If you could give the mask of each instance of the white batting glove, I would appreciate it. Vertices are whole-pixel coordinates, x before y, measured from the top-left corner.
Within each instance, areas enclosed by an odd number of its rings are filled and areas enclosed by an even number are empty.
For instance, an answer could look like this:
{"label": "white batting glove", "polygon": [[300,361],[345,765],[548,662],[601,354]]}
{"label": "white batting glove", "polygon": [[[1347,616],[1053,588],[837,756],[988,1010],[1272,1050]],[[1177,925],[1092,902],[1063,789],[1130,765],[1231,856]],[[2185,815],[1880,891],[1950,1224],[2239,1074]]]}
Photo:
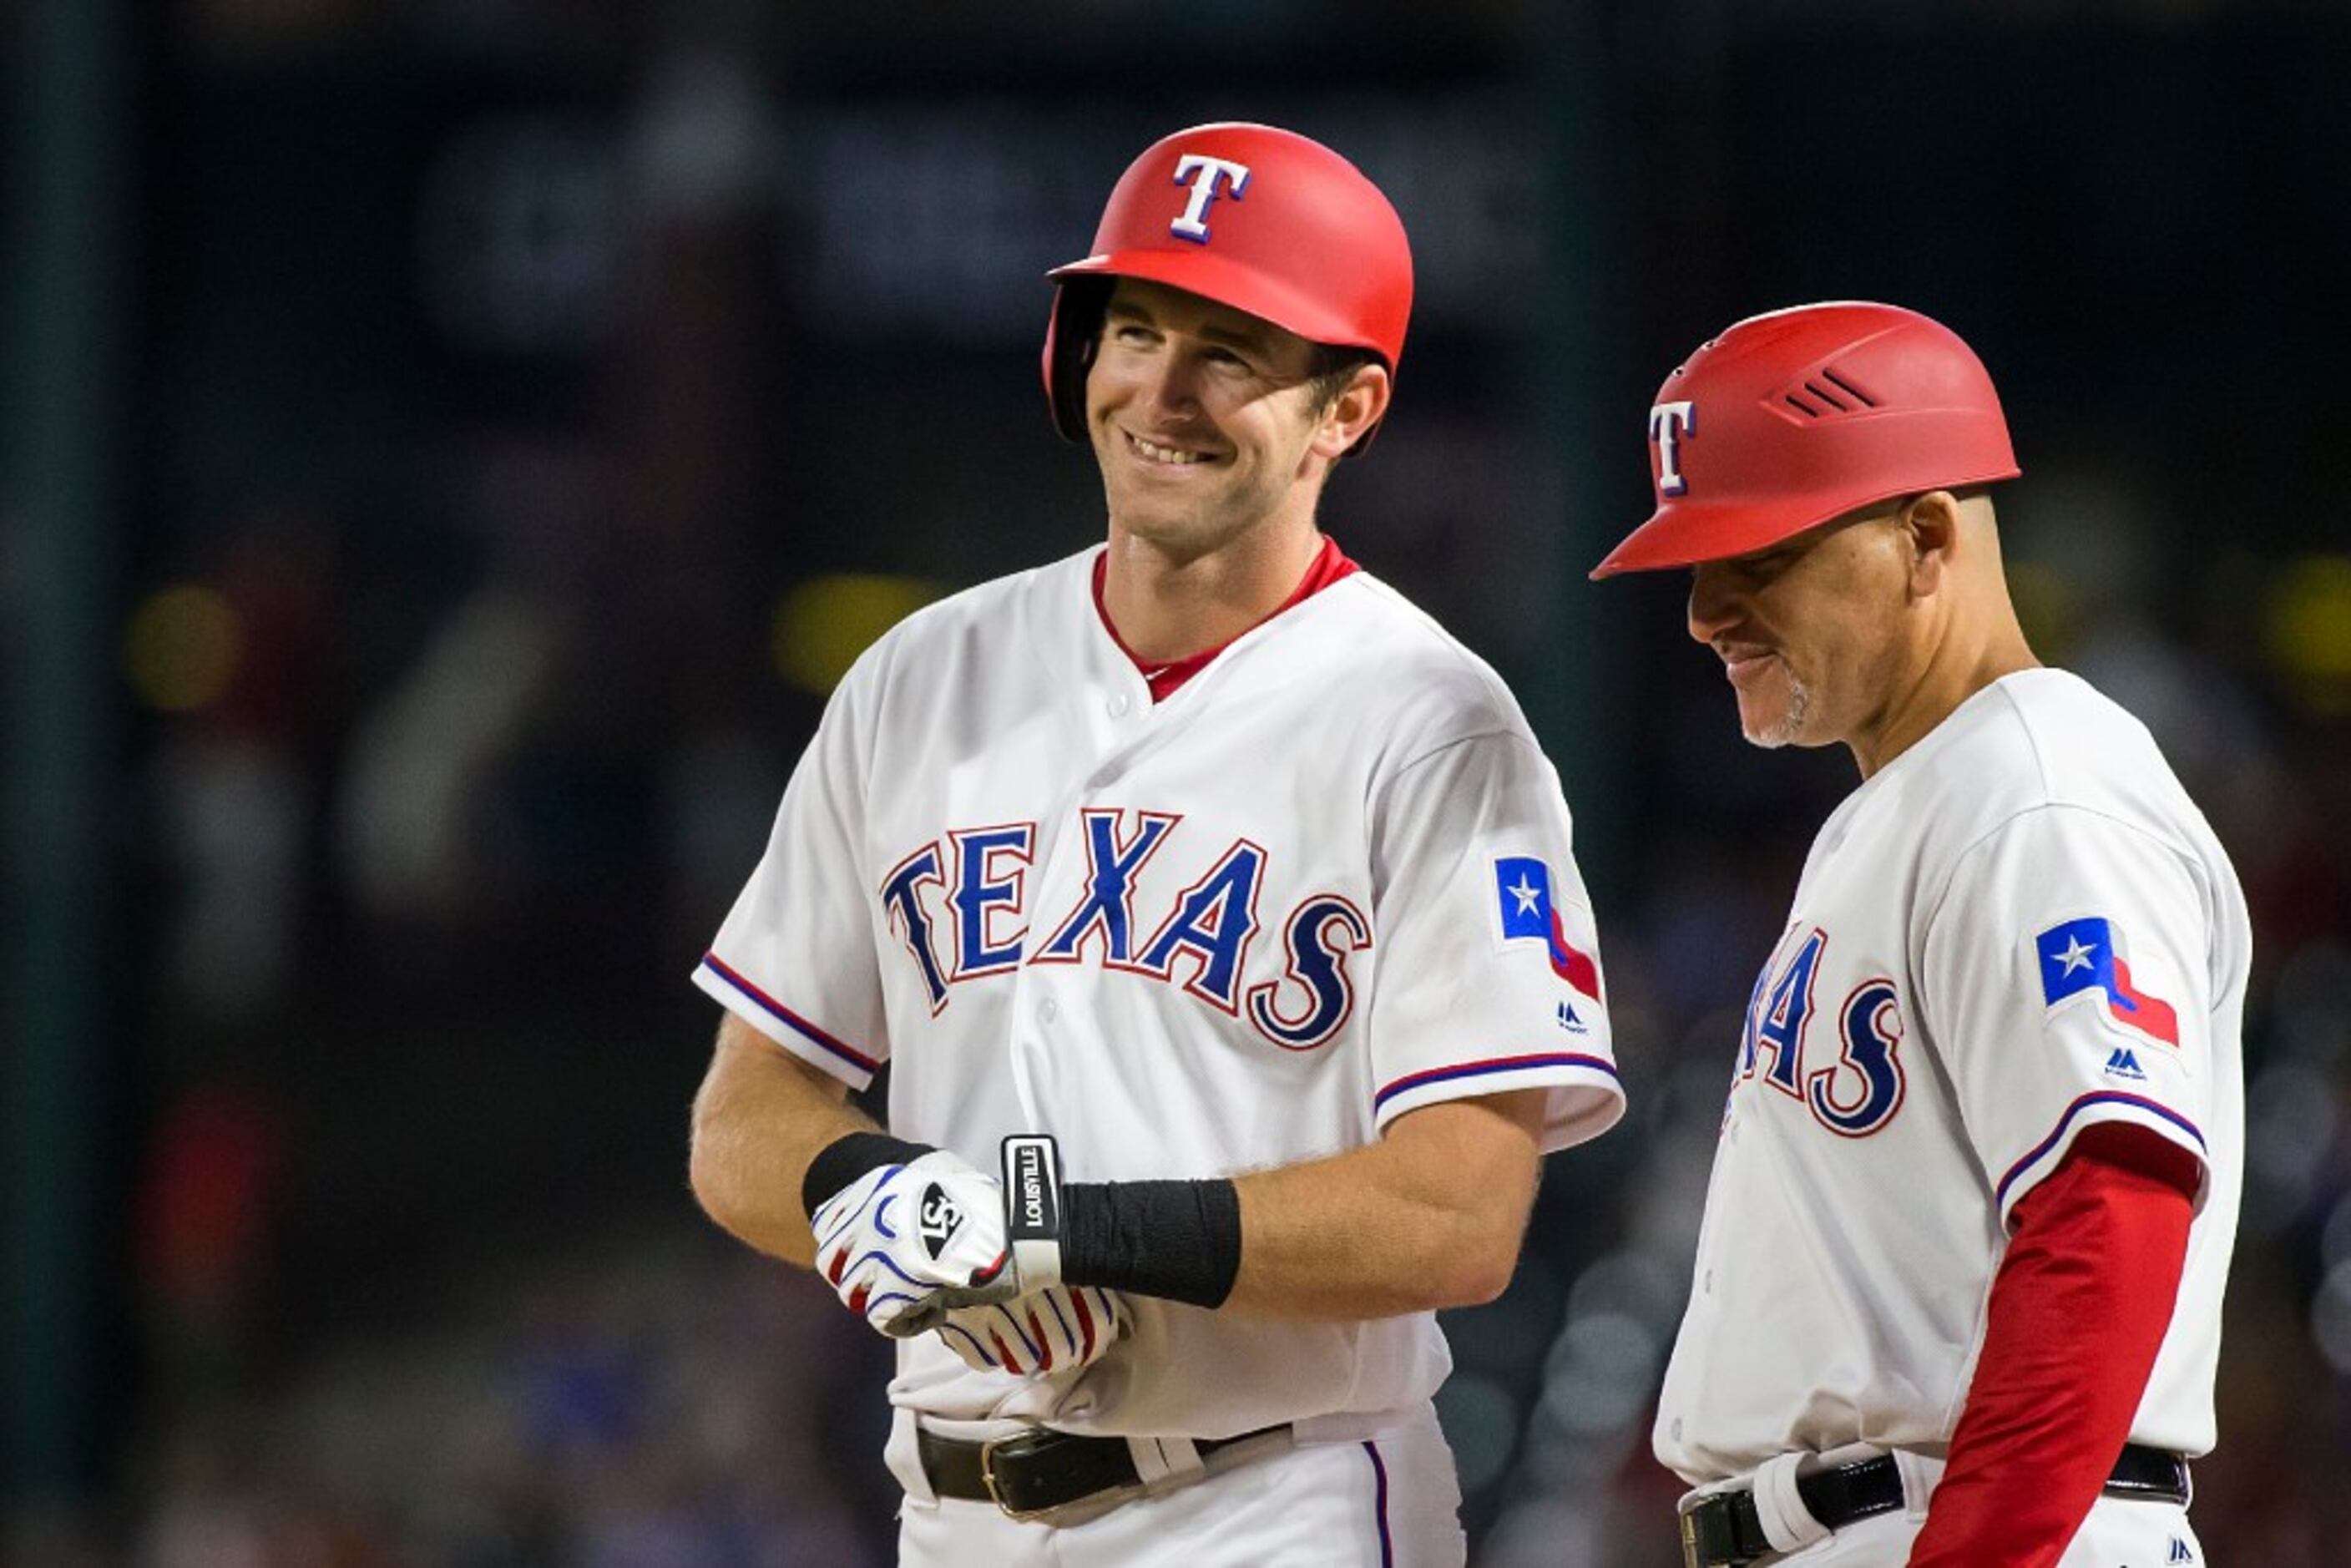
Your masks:
{"label": "white batting glove", "polygon": [[935,1331],[966,1364],[978,1370],[999,1370],[1021,1376],[1071,1371],[1095,1362],[1134,1326],[1132,1309],[1124,1294],[1099,1288],[1054,1285],[1006,1301],[956,1308],[947,1312]]}
{"label": "white batting glove", "polygon": [[849,1308],[882,1333],[904,1338],[938,1322],[946,1309],[938,1293],[952,1288],[962,1301],[1015,1291],[1005,1236],[1003,1201],[998,1181],[948,1151],[939,1149],[906,1164],[876,1168],[820,1205],[811,1217],[818,1270]]}
{"label": "white batting glove", "polygon": [[1060,1233],[1061,1224],[1061,1166],[1057,1140],[1048,1134],[1018,1134],[1005,1138],[1000,1148],[1002,1181],[993,1186],[1000,1203],[998,1237],[1007,1257],[990,1275],[970,1286],[946,1286],[919,1305],[908,1309],[889,1332],[901,1337],[938,1326],[952,1311],[970,1307],[987,1307],[1062,1285]]}

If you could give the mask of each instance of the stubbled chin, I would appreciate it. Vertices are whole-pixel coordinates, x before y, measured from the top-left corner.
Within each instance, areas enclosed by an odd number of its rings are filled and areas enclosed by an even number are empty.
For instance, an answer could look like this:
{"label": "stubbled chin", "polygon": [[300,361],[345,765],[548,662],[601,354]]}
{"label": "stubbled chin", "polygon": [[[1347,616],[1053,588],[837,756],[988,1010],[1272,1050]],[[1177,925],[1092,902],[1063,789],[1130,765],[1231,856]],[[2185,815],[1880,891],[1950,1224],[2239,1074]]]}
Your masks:
{"label": "stubbled chin", "polygon": [[1110,494],[1111,509],[1123,531],[1141,538],[1174,544],[1205,530],[1207,523],[1200,507],[1194,498],[1172,497],[1146,486],[1113,486]]}
{"label": "stubbled chin", "polygon": [[1798,743],[1810,710],[1810,693],[1803,685],[1787,677],[1784,672],[1762,692],[1740,694],[1739,702],[1741,732],[1745,739],[1761,748],[1774,749]]}

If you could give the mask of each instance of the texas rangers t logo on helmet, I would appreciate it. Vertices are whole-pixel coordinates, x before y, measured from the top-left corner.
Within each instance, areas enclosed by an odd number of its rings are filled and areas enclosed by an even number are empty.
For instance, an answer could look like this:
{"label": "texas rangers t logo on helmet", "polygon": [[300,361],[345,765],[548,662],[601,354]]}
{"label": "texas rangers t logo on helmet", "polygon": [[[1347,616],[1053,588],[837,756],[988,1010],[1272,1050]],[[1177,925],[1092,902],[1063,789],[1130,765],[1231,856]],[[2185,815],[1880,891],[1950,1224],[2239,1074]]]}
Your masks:
{"label": "texas rangers t logo on helmet", "polygon": [[1210,206],[1219,194],[1228,194],[1237,201],[1242,198],[1251,173],[1247,165],[1199,153],[1184,153],[1178,159],[1173,183],[1191,185],[1190,197],[1184,212],[1169,225],[1172,235],[1200,244],[1207,244],[1211,235],[1205,221]]}
{"label": "texas rangers t logo on helmet", "polygon": [[1649,413],[1648,433],[1658,450],[1658,492],[1664,496],[1680,496],[1687,492],[1687,480],[1677,469],[1677,446],[1680,436],[1696,434],[1695,402],[1684,401],[1654,405]]}

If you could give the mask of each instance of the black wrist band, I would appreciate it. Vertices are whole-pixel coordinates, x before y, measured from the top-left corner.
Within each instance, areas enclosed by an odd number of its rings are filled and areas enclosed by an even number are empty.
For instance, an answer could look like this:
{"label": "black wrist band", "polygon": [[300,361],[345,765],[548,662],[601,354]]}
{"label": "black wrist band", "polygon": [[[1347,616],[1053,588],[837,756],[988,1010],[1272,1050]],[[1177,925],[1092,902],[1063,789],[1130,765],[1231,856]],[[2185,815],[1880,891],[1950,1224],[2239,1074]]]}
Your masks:
{"label": "black wrist band", "polygon": [[1241,1235],[1238,1192],[1229,1178],[1070,1184],[1062,1188],[1064,1209],[1061,1252],[1062,1278],[1070,1283],[1100,1286],[1210,1308],[1219,1306],[1229,1294],[1240,1262]]}
{"label": "black wrist band", "polygon": [[827,1145],[811,1159],[804,1176],[801,1194],[805,1211],[811,1218],[819,1206],[870,1172],[886,1166],[906,1164],[935,1151],[934,1146],[895,1138],[882,1132],[848,1133]]}

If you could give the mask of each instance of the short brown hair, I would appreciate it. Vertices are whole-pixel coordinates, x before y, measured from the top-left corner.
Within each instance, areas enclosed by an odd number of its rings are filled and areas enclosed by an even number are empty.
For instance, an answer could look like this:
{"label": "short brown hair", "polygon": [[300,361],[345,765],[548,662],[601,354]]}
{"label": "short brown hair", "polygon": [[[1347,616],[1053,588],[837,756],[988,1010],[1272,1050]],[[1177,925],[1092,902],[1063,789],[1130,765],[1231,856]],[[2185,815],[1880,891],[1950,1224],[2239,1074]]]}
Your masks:
{"label": "short brown hair", "polygon": [[1377,357],[1365,349],[1315,343],[1307,375],[1312,406],[1318,414],[1328,410],[1352,383],[1357,371]]}

